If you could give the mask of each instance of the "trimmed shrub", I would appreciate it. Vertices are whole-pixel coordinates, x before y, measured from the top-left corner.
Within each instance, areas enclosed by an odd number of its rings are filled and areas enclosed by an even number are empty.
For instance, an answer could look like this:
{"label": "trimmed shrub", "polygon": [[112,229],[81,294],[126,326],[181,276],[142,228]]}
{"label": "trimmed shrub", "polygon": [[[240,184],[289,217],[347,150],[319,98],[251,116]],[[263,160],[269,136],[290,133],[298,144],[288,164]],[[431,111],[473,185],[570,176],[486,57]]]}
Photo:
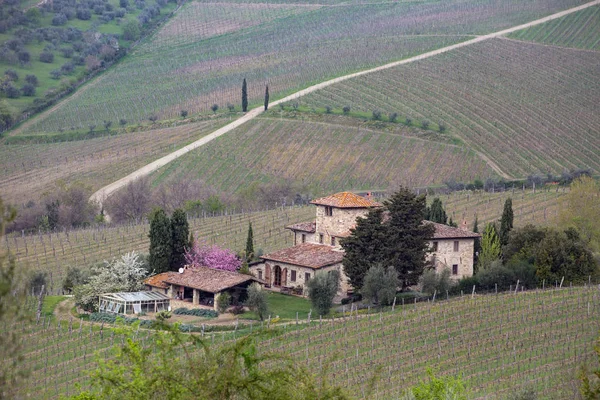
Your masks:
{"label": "trimmed shrub", "polygon": [[32,74],[28,74],[27,76],[26,74],[25,81],[28,83],[34,86],[36,86],[39,84],[37,76]]}
{"label": "trimmed shrub", "polygon": [[12,81],[16,82],[20,79],[19,78],[18,72],[12,69],[7,69],[6,71],[5,69],[4,75],[7,77]]}
{"label": "trimmed shrub", "polygon": [[501,261],[495,261],[487,268],[480,271],[477,275],[479,282],[480,288],[484,290],[494,290],[497,283],[498,290],[508,290],[510,286],[516,284],[517,280],[513,271],[502,265]]}
{"label": "trimmed shrub", "polygon": [[190,315],[200,317],[210,318],[214,318],[218,317],[218,313],[217,312],[213,310],[201,309],[190,309],[183,307],[174,310],[172,314],[179,315]]}
{"label": "trimmed shrub", "polygon": [[41,52],[39,56],[39,61],[46,63],[52,63],[54,60],[54,55],[52,52],[45,50]]}
{"label": "trimmed shrub", "polygon": [[66,24],[68,20],[65,14],[61,13],[59,13],[54,16],[52,20],[52,25],[56,26],[60,26]]}
{"label": "trimmed shrub", "polygon": [[24,97],[25,96],[35,96],[36,89],[34,88],[36,87],[31,84],[27,83],[22,87],[21,91]]}

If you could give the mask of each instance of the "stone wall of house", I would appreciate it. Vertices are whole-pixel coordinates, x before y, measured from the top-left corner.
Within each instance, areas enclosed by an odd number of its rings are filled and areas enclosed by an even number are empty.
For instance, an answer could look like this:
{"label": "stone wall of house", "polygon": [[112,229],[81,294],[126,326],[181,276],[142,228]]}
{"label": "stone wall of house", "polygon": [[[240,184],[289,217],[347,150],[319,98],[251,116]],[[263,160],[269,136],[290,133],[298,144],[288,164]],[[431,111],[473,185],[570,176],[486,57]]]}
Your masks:
{"label": "stone wall of house", "polygon": [[[437,242],[437,251],[429,255],[429,261],[434,260],[435,269],[439,272],[446,268],[453,270],[453,265],[458,265],[457,273],[451,275],[453,279],[460,279],[464,277],[469,277],[473,275],[474,238],[468,239],[439,239],[429,241],[431,247],[434,248],[434,242]],[[458,241],[458,251],[454,251],[454,242]]]}
{"label": "stone wall of house", "polygon": [[316,231],[314,239],[314,243],[320,243],[320,234],[324,235],[322,244],[331,245],[331,237],[336,235],[336,247],[339,247],[339,239],[336,234],[341,234],[346,232],[351,228],[355,226],[357,217],[365,217],[369,210],[365,208],[355,209],[344,209],[332,207],[332,216],[327,216],[325,212],[326,208],[327,207],[318,205],[316,208]]}
{"label": "stone wall of house", "polygon": [[315,234],[301,231],[293,231],[294,233],[294,245],[298,245],[303,243],[302,238],[303,234],[304,236],[304,243],[316,243],[317,241],[315,238]]}
{"label": "stone wall of house", "polygon": [[[266,261],[268,262],[254,265],[250,269],[254,276],[261,278],[266,280],[268,284],[272,285],[274,280],[274,270],[275,266],[279,266],[282,270],[282,274],[286,274],[285,275],[285,285],[283,275],[282,276],[282,286],[293,287],[302,286],[304,295],[306,295],[306,286],[307,278],[312,278],[319,271],[325,271],[338,270],[340,273],[340,289],[338,294],[345,296],[347,292],[351,287],[348,282],[348,279],[343,270],[341,263],[336,264],[316,270],[312,268],[305,267],[279,262]],[[266,271],[267,267],[270,268],[270,276],[268,280],[266,278]],[[295,281],[292,281],[292,271],[296,271],[296,277]]]}

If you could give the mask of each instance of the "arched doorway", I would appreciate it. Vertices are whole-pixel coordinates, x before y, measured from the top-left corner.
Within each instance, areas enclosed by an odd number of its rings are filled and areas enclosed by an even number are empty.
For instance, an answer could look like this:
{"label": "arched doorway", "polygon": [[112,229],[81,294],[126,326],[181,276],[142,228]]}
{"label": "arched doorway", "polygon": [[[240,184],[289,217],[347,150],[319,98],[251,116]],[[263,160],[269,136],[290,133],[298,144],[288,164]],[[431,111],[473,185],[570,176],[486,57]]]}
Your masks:
{"label": "arched doorway", "polygon": [[273,269],[274,278],[273,281],[273,285],[276,286],[281,286],[282,274],[282,270],[280,266],[276,265]]}

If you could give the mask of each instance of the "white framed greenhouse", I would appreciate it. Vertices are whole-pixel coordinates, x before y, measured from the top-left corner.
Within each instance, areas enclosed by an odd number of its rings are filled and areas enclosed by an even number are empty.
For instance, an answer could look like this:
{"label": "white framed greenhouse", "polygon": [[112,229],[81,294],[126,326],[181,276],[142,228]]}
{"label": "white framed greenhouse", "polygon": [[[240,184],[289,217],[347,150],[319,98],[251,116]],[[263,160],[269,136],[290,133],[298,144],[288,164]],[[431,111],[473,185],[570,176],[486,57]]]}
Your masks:
{"label": "white framed greenhouse", "polygon": [[158,292],[142,291],[144,292],[131,292],[109,293],[102,294],[99,298],[99,312],[122,314],[139,314],[140,312],[151,313],[159,312],[164,310],[171,311],[170,302],[170,298],[165,294]]}

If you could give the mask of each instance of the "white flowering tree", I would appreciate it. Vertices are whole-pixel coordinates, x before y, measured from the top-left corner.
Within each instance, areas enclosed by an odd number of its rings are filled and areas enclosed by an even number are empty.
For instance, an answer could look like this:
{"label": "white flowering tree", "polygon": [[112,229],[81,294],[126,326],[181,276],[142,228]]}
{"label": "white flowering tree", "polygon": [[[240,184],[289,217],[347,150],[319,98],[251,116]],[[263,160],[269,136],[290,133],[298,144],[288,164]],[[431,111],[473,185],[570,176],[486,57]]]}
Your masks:
{"label": "white flowering tree", "polygon": [[138,291],[144,289],[143,280],[148,274],[139,256],[136,252],[131,252],[111,261],[105,261],[102,265],[94,267],[92,270],[93,275],[89,279],[88,283],[74,288],[74,293],[76,305],[87,311],[97,311],[98,305],[98,298],[101,294],[111,292],[125,292]]}

